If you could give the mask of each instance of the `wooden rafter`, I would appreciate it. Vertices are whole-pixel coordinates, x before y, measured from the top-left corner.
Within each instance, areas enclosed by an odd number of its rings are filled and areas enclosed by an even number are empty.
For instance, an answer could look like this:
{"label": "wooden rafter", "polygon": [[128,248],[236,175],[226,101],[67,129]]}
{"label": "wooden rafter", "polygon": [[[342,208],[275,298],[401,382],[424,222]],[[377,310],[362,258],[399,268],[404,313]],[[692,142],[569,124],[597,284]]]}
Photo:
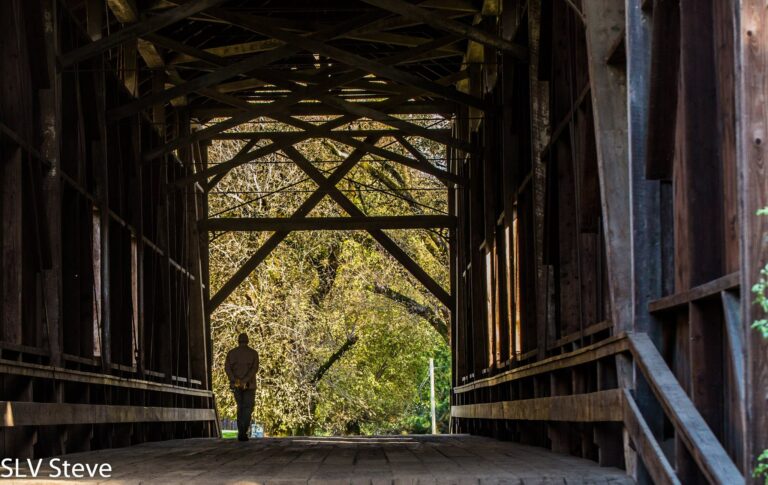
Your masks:
{"label": "wooden rafter", "polygon": [[[159,93],[147,96],[128,104],[114,109],[109,112],[109,119],[116,120],[134,114],[145,108],[167,102],[174,98],[210,87],[239,75],[244,74],[282,59],[299,51],[299,48],[286,45],[236,63],[231,63],[216,55],[176,42],[166,38],[159,38],[167,45],[174,43],[176,49],[195,54],[199,58],[212,64],[220,66],[216,71],[203,75]],[[330,39],[347,30],[354,23],[350,22],[335,25],[327,29],[315,33],[310,37],[323,40]]]}
{"label": "wooden rafter", "polygon": [[[366,118],[380,122],[409,134],[424,137],[467,152],[472,150],[471,144],[457,139],[452,136],[437,132],[402,119],[396,118],[390,115],[370,107],[360,106],[356,103],[350,102],[333,95],[325,94],[318,97],[322,102],[345,112],[362,118]],[[283,82],[276,74],[268,71],[253,73],[258,77],[263,77],[268,81],[280,85],[293,87],[295,90],[295,85]]]}
{"label": "wooden rafter", "polygon": [[[172,141],[145,154],[143,159],[150,160],[170,151],[187,145],[193,142],[208,138],[225,130],[246,122],[255,117],[253,113],[258,106],[254,105],[254,109],[244,114],[238,114],[227,120]],[[343,74],[338,77],[324,81],[304,90],[304,91],[273,102],[268,105],[259,105],[259,110],[264,109],[265,113],[277,111],[284,111],[285,107],[291,106],[304,100],[321,94],[332,88],[361,78],[364,74],[353,72]],[[428,49],[428,45],[412,49],[407,52],[390,56],[379,62],[396,64],[420,53],[422,49]],[[411,97],[398,97],[383,103],[382,109],[391,106],[395,106],[408,101]],[[354,120],[356,118],[347,116],[333,121],[330,126],[338,127]],[[450,42],[452,38],[444,38],[433,41],[431,45],[440,45],[446,42]],[[223,59],[219,59],[215,62],[227,62]],[[188,48],[186,52],[192,52],[192,48]]]}
{"label": "wooden rafter", "polygon": [[[164,70],[174,82],[181,82],[182,78],[178,71],[173,67],[167,66],[165,61],[154,44],[144,39],[140,38],[135,40],[137,43],[137,51],[150,69]],[[127,24],[133,24],[139,21],[139,12],[134,0],[108,0],[107,3],[110,9],[120,23]],[[187,104],[187,97],[179,97],[171,100],[172,105],[177,106],[182,106]],[[135,90],[131,89],[132,94],[136,94]],[[136,74],[130,74],[135,78]]]}
{"label": "wooden rafter", "polygon": [[350,146],[366,150],[382,157],[434,176],[441,180],[445,180],[461,184],[461,178],[444,170],[439,169],[430,164],[424,165],[418,161],[355,138],[347,131],[336,131],[332,128],[348,123],[351,117],[344,119],[337,119],[319,126],[287,115],[273,114],[271,118],[297,127],[305,131],[296,133],[294,137],[287,136],[281,140],[248,153],[237,156],[228,161],[211,167],[207,170],[183,179],[178,183],[186,183],[198,181],[217,174],[223,174],[240,165],[278,151],[308,138],[317,137],[322,137],[335,140]]}
{"label": "wooden rafter", "polygon": [[[282,45],[281,41],[274,39],[265,39],[254,41],[214,47],[205,49],[206,52],[225,58],[258,53],[267,51]],[[385,32],[353,32],[340,36],[342,38],[409,47],[416,47],[432,39]],[[173,65],[197,62],[201,60],[195,56],[181,53],[171,59],[169,64]],[[454,47],[446,46],[435,49],[435,51],[450,55],[463,55],[463,51]]]}
{"label": "wooden rafter", "polygon": [[527,48],[488,33],[469,25],[456,21],[401,0],[362,0],[366,3],[403,16],[413,20],[417,20],[433,27],[465,37],[476,42],[508,52],[520,59],[527,62],[528,55]]}
{"label": "wooden rafter", "polygon": [[425,166],[418,161],[394,152],[367,143],[351,136],[349,132],[339,131],[327,131],[313,124],[299,119],[281,115],[273,115],[275,119],[301,128],[312,137],[326,137],[356,148],[362,148],[382,157],[436,177],[440,180],[445,180],[457,183],[461,183],[461,178],[454,174],[430,165]]}
{"label": "wooden rafter", "polygon": [[486,106],[480,99],[396,68],[378,61],[369,59],[309,37],[303,37],[275,27],[257,18],[228,11],[224,9],[212,9],[210,14],[239,26],[282,41],[308,51],[327,56],[345,64],[380,76],[433,94],[456,102],[484,110]]}
{"label": "wooden rafter", "polygon": [[109,49],[117,46],[127,41],[155,31],[222,3],[225,0],[199,0],[192,2],[185,3],[173,9],[156,16],[128,26],[111,35],[63,54],[60,60],[62,66],[66,67],[94,56]]}

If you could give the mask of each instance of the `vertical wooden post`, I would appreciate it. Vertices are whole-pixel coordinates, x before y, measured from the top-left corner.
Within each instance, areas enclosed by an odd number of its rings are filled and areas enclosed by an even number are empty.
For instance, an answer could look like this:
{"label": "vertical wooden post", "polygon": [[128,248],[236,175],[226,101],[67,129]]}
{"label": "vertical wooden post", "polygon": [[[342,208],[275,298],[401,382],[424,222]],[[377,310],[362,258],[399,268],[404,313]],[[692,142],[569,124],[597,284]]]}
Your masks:
{"label": "vertical wooden post", "polygon": [[[22,229],[22,166],[24,155],[21,148],[9,146],[0,152],[0,212],[2,223],[0,230],[0,305],[0,340],[15,344],[22,344],[22,254],[23,250]],[[26,84],[29,72],[28,53],[22,41],[25,37],[20,1],[15,0],[0,3],[0,70],[4,78],[0,86],[0,110],[3,122],[19,136],[28,141],[31,137],[31,121],[28,110],[32,106],[28,96],[30,90]]]}
{"label": "vertical wooden post", "polygon": [[[549,84],[539,80],[539,49],[541,42],[541,10],[546,2],[530,1],[528,5],[528,32],[530,53],[529,76],[531,107],[531,152],[533,199],[533,224],[529,226],[533,228],[533,254],[535,254],[535,287],[536,303],[535,322],[526,322],[527,328],[536,332],[535,339],[538,349],[538,359],[546,358],[548,309],[552,308],[553,294],[548,283],[550,281],[551,267],[543,265],[544,214],[546,187],[546,165],[542,159],[542,153],[549,140]],[[523,341],[530,342],[535,340],[527,336],[522,335]]]}
{"label": "vertical wooden post", "polygon": [[621,69],[609,66],[606,62],[610,49],[625,24],[624,4],[610,0],[594,0],[584,4],[592,101],[594,109],[595,126],[604,230],[606,237],[606,254],[610,292],[611,319],[617,332],[632,329],[632,311],[631,262],[627,255],[631,254],[631,243],[628,222],[630,217],[629,204],[629,173],[627,143],[627,106],[626,75]]}
{"label": "vertical wooden post", "polygon": [[[609,289],[610,317],[616,332],[632,330],[634,325],[633,311],[632,250],[630,226],[630,172],[628,148],[627,78],[623,69],[608,65],[607,60],[618,35],[622,35],[626,24],[624,4],[608,0],[595,0],[583,3],[586,20],[587,50],[597,146],[598,170],[599,174]],[[635,388],[631,362],[619,356],[616,360],[619,387]],[[629,445],[626,433],[623,433],[625,464],[637,463],[636,453]],[[605,440],[603,448],[609,443]]]}
{"label": "vertical wooden post", "polygon": [[[188,282],[190,290],[190,311],[188,325],[190,368],[190,376],[201,380],[203,389],[208,387],[208,381],[206,367],[208,361],[206,343],[205,312],[201,249],[201,236],[197,228],[197,221],[205,217],[200,210],[199,198],[205,195],[198,193],[198,185],[186,186],[187,208],[187,223],[186,245],[189,249],[186,264],[195,280]],[[181,159],[191,174],[194,164],[193,157],[196,156],[191,146],[188,150],[181,151]],[[187,136],[190,131],[189,111],[185,111],[181,121],[180,136]]]}
{"label": "vertical wooden post", "polygon": [[[642,11],[642,0],[626,0],[626,42],[628,105],[628,150],[630,185],[630,210],[632,258],[632,304],[633,330],[647,333],[657,345],[661,339],[661,329],[654,318],[647,310],[649,301],[662,296],[662,281],[660,199],[660,182],[646,179],[648,161],[647,146],[651,64],[651,20],[647,12]],[[662,410],[644,379],[640,378],[635,381],[635,399],[653,433],[658,439],[662,438],[664,419]],[[638,459],[638,466],[635,478],[638,483],[651,483],[651,479]]]}
{"label": "vertical wooden post", "polygon": [[22,344],[22,208],[21,180],[22,176],[22,148],[16,148],[3,153],[2,169],[2,219],[3,223],[2,234],[2,341],[15,344]]}
{"label": "vertical wooden post", "polygon": [[55,2],[51,0],[46,0],[42,3],[48,76],[51,84],[49,88],[39,92],[42,135],[41,154],[52,164],[42,180],[45,209],[47,216],[48,231],[51,242],[51,267],[43,274],[43,288],[47,320],[47,342],[50,353],[50,361],[52,365],[61,365],[61,358],[63,343],[63,335],[61,321],[62,313],[61,298],[62,292],[61,277],[62,265],[61,220],[61,181],[59,172],[61,168],[59,135],[60,131],[60,103],[61,79],[56,70],[56,58],[59,46]]}
{"label": "vertical wooden post", "polygon": [[[768,111],[764,108],[768,102],[768,14],[764,2],[757,0],[741,0],[736,38],[737,52],[735,71],[737,75],[737,110],[740,114],[740,121],[737,125],[737,138],[740,207],[741,247],[741,286],[744,292],[742,300],[743,321],[747,328],[753,321],[766,317],[756,305],[748,291],[757,280],[761,269],[768,263],[768,217],[756,215],[757,210],[768,205],[768,175],[765,164],[768,157]],[[748,432],[746,438],[744,471],[749,472],[755,465],[756,458],[764,449],[768,449],[768,384],[768,341],[757,332],[749,329],[746,336],[746,391]]]}
{"label": "vertical wooden post", "polygon": [[86,28],[88,36],[90,37],[92,41],[98,40],[102,38],[102,32],[104,20],[105,4],[99,0],[86,0]]}
{"label": "vertical wooden post", "polygon": [[135,334],[136,344],[135,356],[137,372],[142,376],[146,367],[145,356],[145,329],[144,294],[145,290],[144,279],[144,254],[145,250],[144,233],[144,209],[143,205],[144,193],[141,154],[142,125],[137,116],[131,128],[131,137],[132,153],[135,179],[133,185],[138,196],[133,198],[134,221],[136,245],[136,265],[134,269],[136,276],[136,286],[134,290],[137,295],[134,309],[136,324]]}
{"label": "vertical wooden post", "polygon": [[719,151],[717,123],[717,90],[714,55],[712,2],[718,0],[680,0],[681,35],[681,52],[680,73],[683,98],[682,109],[683,119],[682,162],[685,166],[681,188],[685,191],[684,206],[679,209],[685,211],[685,226],[680,229],[688,234],[688,244],[681,248],[680,258],[687,258],[687,273],[680,281],[683,287],[676,289],[680,291],[713,280],[723,275],[723,200],[722,163]]}
{"label": "vertical wooden post", "polygon": [[[96,166],[97,184],[97,193],[99,208],[100,243],[101,297],[100,315],[101,327],[101,341],[100,350],[102,366],[105,371],[109,371],[111,366],[111,343],[112,337],[111,322],[110,247],[110,226],[109,189],[109,166],[108,161],[109,141],[107,136],[106,115],[106,72],[94,73],[95,96],[99,135],[99,142],[94,144],[94,162]],[[102,59],[102,68],[106,68]]]}

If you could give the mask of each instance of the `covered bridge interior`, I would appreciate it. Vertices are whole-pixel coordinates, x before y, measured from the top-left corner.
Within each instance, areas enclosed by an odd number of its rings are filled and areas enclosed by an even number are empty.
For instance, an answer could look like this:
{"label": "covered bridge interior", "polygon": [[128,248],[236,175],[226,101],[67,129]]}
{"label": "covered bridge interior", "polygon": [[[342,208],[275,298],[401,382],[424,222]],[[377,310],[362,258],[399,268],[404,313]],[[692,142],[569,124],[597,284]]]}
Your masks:
{"label": "covered bridge interior", "polygon": [[[766,205],[766,10],[757,0],[300,0],[7,0],[0,2],[0,395],[0,455],[39,457],[174,439],[218,436],[211,382],[210,315],[292,230],[364,230],[450,312],[453,365],[452,430],[534,445],[624,469],[636,481],[647,483],[740,483],[750,476],[757,455],[768,446],[768,354],[765,341],[749,324],[763,317],[750,292],[765,262],[765,224],[756,211]],[[318,187],[294,213],[271,219],[208,218],[207,195],[231,170],[277,151],[294,161]],[[368,154],[442,181],[451,213],[368,216],[335,186]],[[218,289],[208,285],[208,234],[217,231],[270,231],[268,241]],[[446,228],[450,239],[450,285],[439,285],[386,230]],[[325,137],[349,146],[352,153],[331,171],[322,171],[296,147],[305,139]],[[207,149],[213,139],[247,137],[244,149],[228,162],[209,164]],[[228,130],[261,116],[294,127],[293,132],[231,134]],[[330,197],[347,216],[321,220],[310,213],[323,197]],[[417,148],[419,137],[445,145],[445,158],[430,160]],[[430,129],[411,120],[420,114],[441,117],[451,127]],[[352,131],[348,125],[360,119],[375,121],[387,129]]]}

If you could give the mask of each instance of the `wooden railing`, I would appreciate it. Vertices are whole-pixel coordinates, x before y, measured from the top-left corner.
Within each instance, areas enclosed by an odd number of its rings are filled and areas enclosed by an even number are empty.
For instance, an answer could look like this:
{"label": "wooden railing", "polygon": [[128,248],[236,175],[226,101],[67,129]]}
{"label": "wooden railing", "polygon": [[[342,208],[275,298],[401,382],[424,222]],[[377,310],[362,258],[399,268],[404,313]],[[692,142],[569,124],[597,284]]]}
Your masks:
{"label": "wooden railing", "polygon": [[[630,348],[637,368],[642,372],[663,409],[703,474],[711,483],[726,484],[744,483],[744,478],[681,386],[652,341],[646,334],[638,333],[629,336]],[[653,436],[636,434],[633,438],[634,443],[643,442],[648,446],[638,446],[638,450],[649,471],[658,475],[658,483],[678,483],[676,477],[666,472],[671,468]],[[630,418],[638,422],[640,428],[645,424],[635,405],[630,411]],[[627,401],[630,405],[634,404],[634,400],[626,389],[625,396],[632,400]],[[635,429],[627,427],[630,432]]]}
{"label": "wooden railing", "polygon": [[[454,392],[458,397],[524,379],[560,371],[621,354],[632,358],[636,367],[646,379],[656,399],[703,475],[710,483],[727,484],[744,483],[744,477],[690,399],[649,337],[643,333],[618,335],[569,353],[559,355],[454,388]],[[598,391],[524,399],[460,404],[452,407],[452,417],[459,418],[503,420],[562,421],[573,422],[622,422],[654,484],[681,484],[680,480],[637,404],[632,390],[628,388],[607,389],[599,385]]]}

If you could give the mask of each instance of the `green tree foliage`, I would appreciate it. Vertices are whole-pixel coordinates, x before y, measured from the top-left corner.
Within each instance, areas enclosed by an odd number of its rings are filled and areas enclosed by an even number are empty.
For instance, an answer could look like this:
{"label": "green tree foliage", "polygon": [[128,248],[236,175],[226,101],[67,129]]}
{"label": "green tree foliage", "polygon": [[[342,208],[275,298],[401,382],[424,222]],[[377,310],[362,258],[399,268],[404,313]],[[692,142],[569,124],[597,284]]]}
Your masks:
{"label": "green tree foliage", "polygon": [[[450,356],[448,346],[448,312],[365,232],[293,232],[212,315],[214,350],[213,383],[221,417],[235,417],[234,404],[222,366],[226,352],[235,345],[237,333],[246,331],[261,357],[255,417],[271,435],[424,432],[424,382],[430,357],[437,358],[441,429],[447,430],[450,389]],[[281,152],[235,168],[209,192],[209,217],[289,217],[317,186]],[[368,154],[337,186],[367,215],[441,214],[448,212],[445,186],[434,178]],[[210,233],[211,294],[215,293],[266,239],[270,233]],[[448,287],[448,248],[446,231],[385,231],[441,285]],[[334,141],[314,139],[295,145],[326,177],[352,150]],[[229,160],[244,147],[245,141],[217,141],[210,149],[210,164]],[[424,140],[409,138],[428,159],[444,158],[444,147]],[[309,216],[347,216],[327,195]],[[259,120],[237,129],[244,131],[290,131],[286,126]],[[382,138],[378,145],[407,156],[407,150],[393,138]],[[380,129],[384,126],[371,121],[341,128]],[[411,120],[424,126],[445,126],[445,120]],[[259,140],[254,147],[267,145],[269,140]]]}

